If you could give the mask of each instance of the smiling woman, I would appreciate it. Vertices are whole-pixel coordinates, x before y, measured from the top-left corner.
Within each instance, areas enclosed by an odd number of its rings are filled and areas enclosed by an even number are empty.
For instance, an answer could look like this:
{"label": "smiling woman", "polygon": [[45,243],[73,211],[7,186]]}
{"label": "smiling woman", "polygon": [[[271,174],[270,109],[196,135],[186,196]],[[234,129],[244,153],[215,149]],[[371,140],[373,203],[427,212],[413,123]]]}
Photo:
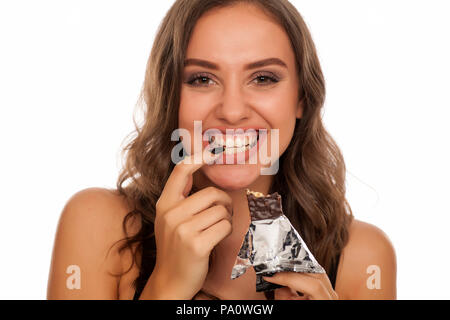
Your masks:
{"label": "smiling woman", "polygon": [[[159,28],[148,63],[141,97],[146,108],[145,121],[125,149],[126,163],[119,177],[116,190],[91,189],[82,191],[71,199],[63,212],[56,239],[49,284],[48,298],[190,299],[218,298],[223,299],[391,299],[396,297],[396,275],[395,252],[387,236],[374,226],[355,220],[345,197],[345,165],[341,151],[322,125],[321,112],[325,98],[325,84],[313,41],[304,21],[293,5],[286,0],[177,0],[170,9]],[[250,220],[245,192],[247,188],[265,194],[276,191],[281,195],[284,212],[305,241],[314,256],[327,273],[321,275],[293,273],[280,273],[268,280],[283,287],[271,292],[255,292],[255,271],[250,270],[236,280],[230,280],[230,273]],[[259,159],[253,164],[214,164],[192,161],[195,141],[182,141],[188,156],[178,163],[171,162],[171,153],[176,144],[170,138],[174,130],[182,129],[195,137],[195,121],[200,121],[205,129],[215,128],[227,135],[221,141],[222,148],[237,152],[236,145],[260,149],[261,140],[254,138],[252,144],[237,134],[237,130],[268,130],[266,142],[270,151],[275,140],[279,170],[271,175],[260,174],[264,165]],[[77,292],[66,289],[63,266],[77,263],[86,280]],[[366,269],[376,265],[381,275],[377,286],[368,286]],[[272,139],[273,130],[277,130],[277,139]]]}

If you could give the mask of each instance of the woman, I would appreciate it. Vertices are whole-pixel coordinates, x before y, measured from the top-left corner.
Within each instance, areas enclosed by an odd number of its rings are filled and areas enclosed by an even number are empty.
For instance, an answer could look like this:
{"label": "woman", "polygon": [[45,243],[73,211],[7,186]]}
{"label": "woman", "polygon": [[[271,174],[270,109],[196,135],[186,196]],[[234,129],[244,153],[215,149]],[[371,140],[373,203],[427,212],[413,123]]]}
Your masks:
{"label": "woman", "polygon": [[[394,249],[387,236],[377,227],[354,219],[345,197],[345,166],[341,152],[321,123],[321,110],[325,97],[325,84],[313,42],[306,26],[297,10],[286,0],[229,1],[225,0],[177,0],[161,23],[149,60],[142,95],[146,107],[145,121],[126,148],[127,160],[117,184],[117,190],[90,188],[75,194],[68,202],[63,211],[56,236],[48,287],[49,299],[293,299],[396,299],[396,261]],[[245,188],[264,193],[277,191],[282,197],[284,211],[327,274],[317,274],[285,272],[266,280],[283,286],[273,292],[255,292],[255,272],[251,269],[235,280],[230,280],[230,273],[250,220],[245,194]],[[271,175],[261,175],[262,163],[206,165],[186,160],[176,164],[170,159],[176,143],[170,139],[175,129],[183,128],[194,137],[194,121],[201,121],[203,129],[268,129],[267,143],[271,144],[272,129],[278,129],[279,171]],[[192,154],[194,140],[182,142],[188,154]],[[79,267],[76,280],[67,270],[72,265]]]}

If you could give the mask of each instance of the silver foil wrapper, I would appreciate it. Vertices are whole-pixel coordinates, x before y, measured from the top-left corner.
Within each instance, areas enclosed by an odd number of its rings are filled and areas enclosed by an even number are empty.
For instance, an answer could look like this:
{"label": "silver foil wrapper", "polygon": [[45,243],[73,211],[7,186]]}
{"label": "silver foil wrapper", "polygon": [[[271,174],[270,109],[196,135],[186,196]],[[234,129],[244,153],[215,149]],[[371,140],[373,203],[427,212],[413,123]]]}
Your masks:
{"label": "silver foil wrapper", "polygon": [[244,274],[249,267],[253,267],[256,274],[256,292],[273,290],[282,286],[265,281],[261,276],[271,276],[276,273],[285,271],[315,273],[325,273],[325,271],[316,260],[309,250],[304,241],[299,234],[291,224],[287,217],[282,213],[281,196],[277,193],[265,196],[263,194],[247,190],[247,197],[250,211],[251,221],[249,228],[245,236],[231,273],[231,279],[235,279]]}

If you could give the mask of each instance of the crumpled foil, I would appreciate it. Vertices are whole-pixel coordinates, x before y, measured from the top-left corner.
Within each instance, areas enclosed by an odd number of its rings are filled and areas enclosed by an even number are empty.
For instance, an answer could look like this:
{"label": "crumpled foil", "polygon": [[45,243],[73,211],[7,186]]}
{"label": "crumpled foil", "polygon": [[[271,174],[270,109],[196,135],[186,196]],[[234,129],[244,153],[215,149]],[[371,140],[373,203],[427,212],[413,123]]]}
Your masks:
{"label": "crumpled foil", "polygon": [[278,272],[292,271],[291,272],[325,273],[325,271],[316,260],[309,250],[304,241],[299,234],[291,224],[287,217],[282,213],[281,196],[276,192],[266,196],[261,193],[247,190],[247,198],[250,211],[251,221],[249,228],[245,236],[232,270],[231,279],[235,279],[244,274],[249,267],[253,267],[256,274],[256,291],[270,291],[282,286],[265,281],[262,276],[271,276]]}

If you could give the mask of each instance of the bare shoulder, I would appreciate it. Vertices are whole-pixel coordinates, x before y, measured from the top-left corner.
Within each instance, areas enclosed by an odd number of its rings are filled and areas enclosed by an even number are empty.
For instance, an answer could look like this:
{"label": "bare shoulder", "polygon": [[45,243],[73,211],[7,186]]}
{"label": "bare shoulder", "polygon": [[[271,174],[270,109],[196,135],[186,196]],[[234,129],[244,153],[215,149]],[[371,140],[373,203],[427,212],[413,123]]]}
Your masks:
{"label": "bare shoulder", "polygon": [[118,221],[122,221],[125,215],[131,210],[125,198],[116,191],[118,190],[102,188],[87,188],[75,193],[67,202],[61,215],[61,219],[68,219],[77,221],[87,219],[91,222],[99,222],[103,225],[108,224],[117,224]]}
{"label": "bare shoulder", "polygon": [[351,224],[349,230],[349,240],[342,252],[336,284],[336,289],[341,299],[396,299],[396,255],[394,247],[387,234],[377,226],[361,221],[354,219]]}
{"label": "bare shoulder", "polygon": [[372,224],[355,219],[352,220],[349,231],[349,241],[347,245],[348,247],[353,249],[358,248],[366,254],[376,253],[381,250],[383,252],[394,250],[393,246],[387,234],[382,230],[378,227]]}
{"label": "bare shoulder", "polygon": [[[116,191],[118,190],[102,188],[88,188],[75,193],[66,203],[59,220],[58,228],[67,231],[81,232],[86,235],[86,233],[91,233],[96,235],[96,239],[114,241],[123,238],[125,235],[122,227],[125,216],[131,211],[131,207],[125,198]],[[127,230],[132,234],[139,230],[140,224],[139,219],[127,221]],[[96,241],[94,245],[101,241]]]}
{"label": "bare shoulder", "polygon": [[[60,216],[56,232],[49,277],[47,295],[48,299],[117,299],[118,286],[120,281],[120,274],[123,269],[123,260],[118,250],[117,242],[125,237],[122,226],[124,219],[130,208],[125,198],[119,195],[116,190],[101,188],[87,188],[76,193],[67,201]],[[71,279],[72,283],[79,279],[79,285],[68,285],[69,275],[67,270],[78,270],[80,277]],[[130,235],[139,229],[139,221],[130,221],[127,226]]]}

